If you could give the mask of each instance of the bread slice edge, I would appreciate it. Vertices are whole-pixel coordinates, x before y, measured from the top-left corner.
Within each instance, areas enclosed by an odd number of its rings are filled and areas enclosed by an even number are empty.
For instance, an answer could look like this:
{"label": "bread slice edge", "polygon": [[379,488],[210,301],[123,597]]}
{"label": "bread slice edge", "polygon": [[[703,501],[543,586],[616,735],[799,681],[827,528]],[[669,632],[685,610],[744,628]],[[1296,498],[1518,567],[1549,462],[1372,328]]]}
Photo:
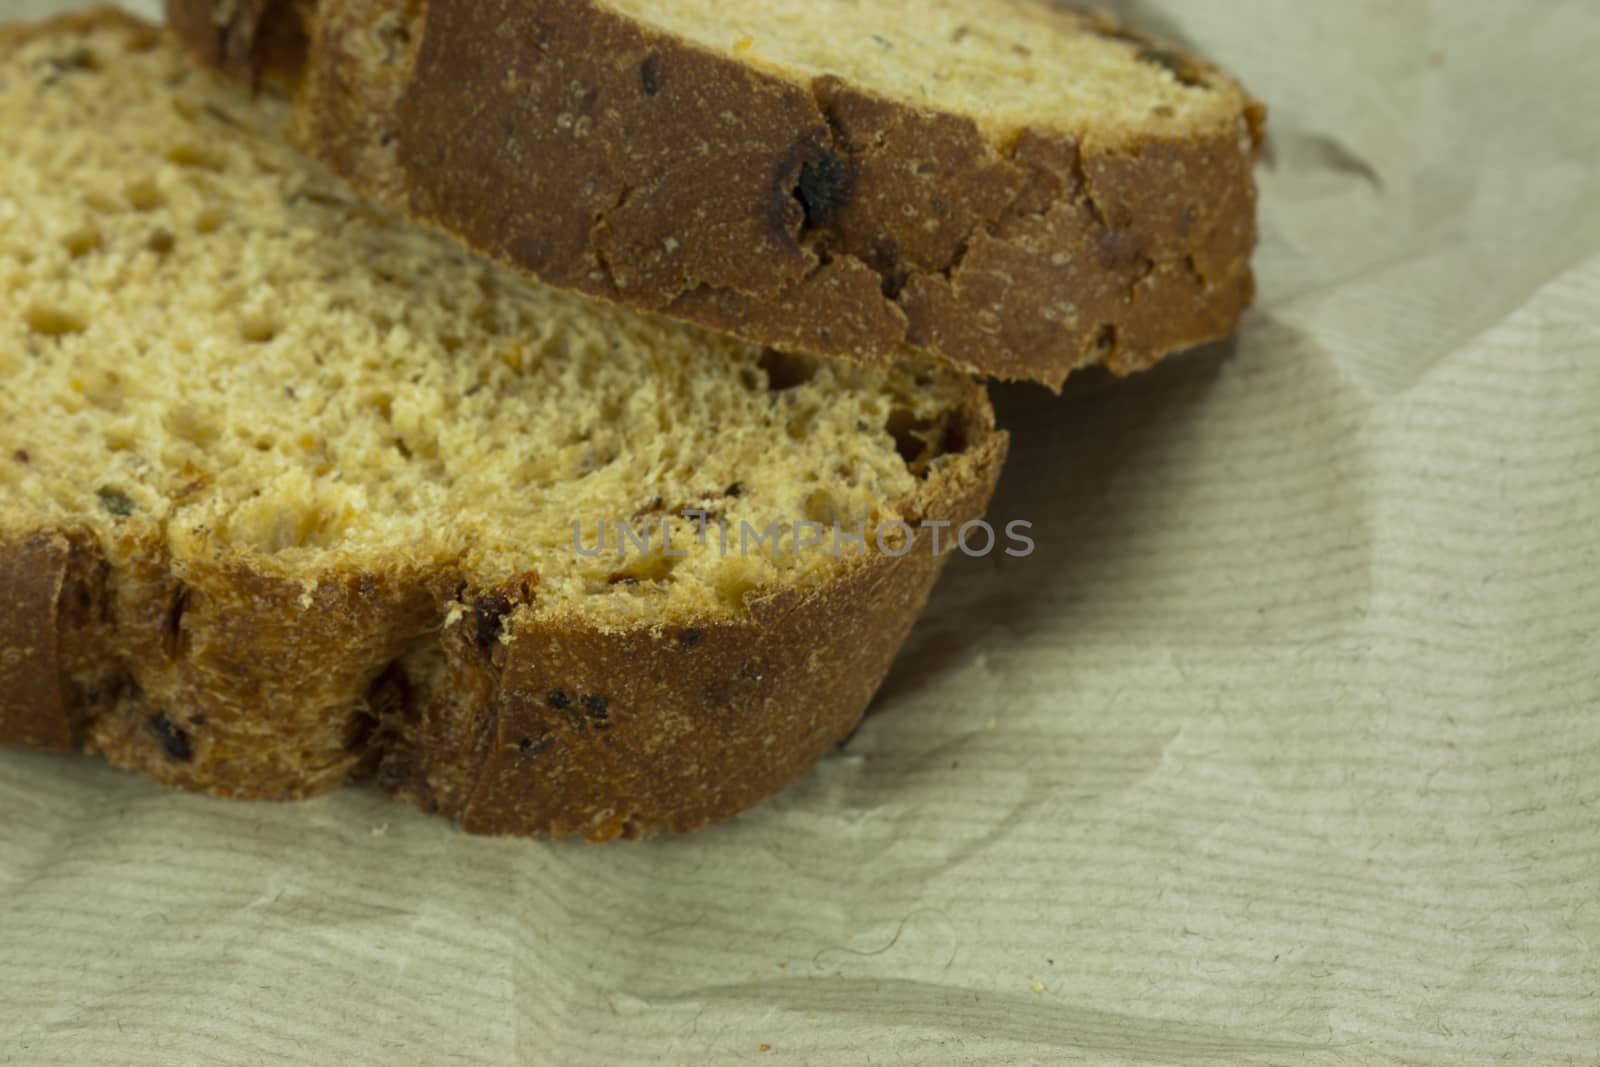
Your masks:
{"label": "bread slice edge", "polygon": [[[1071,371],[1097,363],[1123,375],[1147,368],[1171,352],[1230,335],[1254,294],[1249,260],[1256,240],[1254,164],[1261,148],[1265,108],[1203,59],[1160,48],[1106,18],[1104,32],[1162,56],[1238,97],[1234,121],[1192,136],[1096,144],[1050,129],[1017,129],[998,146],[967,117],[913,108],[826,76],[805,84],[648,28],[589,0],[544,0],[457,5],[432,22],[425,3],[397,21],[390,0],[344,2],[330,15],[304,15],[294,0],[166,0],[170,23],[200,61],[251,81],[267,77],[299,88],[295,138],[301,147],[359,190],[540,281],[696,323],[766,345],[874,363],[913,356],[983,376],[1060,386]],[[506,76],[551,27],[563,61],[560,87]],[[567,91],[573,85],[618,113],[606,128],[631,130],[626,144],[605,145]],[[545,225],[517,221],[519,203],[561,203],[561,221]],[[397,43],[389,66],[371,65],[373,26]],[[573,51],[570,42],[605,42],[604,57]],[[944,213],[936,234],[923,227]]]}

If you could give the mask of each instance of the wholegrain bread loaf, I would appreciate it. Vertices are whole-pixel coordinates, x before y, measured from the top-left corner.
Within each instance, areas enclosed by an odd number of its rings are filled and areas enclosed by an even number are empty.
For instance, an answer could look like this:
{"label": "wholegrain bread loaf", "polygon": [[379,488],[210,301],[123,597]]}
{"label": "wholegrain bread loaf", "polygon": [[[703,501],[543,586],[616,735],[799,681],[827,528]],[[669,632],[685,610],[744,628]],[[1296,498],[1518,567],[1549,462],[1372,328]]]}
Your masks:
{"label": "wholegrain bread loaf", "polygon": [[[970,521],[982,513],[1006,447],[981,388],[950,372],[796,358],[533,285],[358,199],[281,140],[284,100],[243,92],[191,66],[170,38],[125,16],[101,13],[0,35],[0,375],[0,744],[91,750],[170,785],[235,798],[302,798],[372,773],[393,793],[485,833],[618,835],[698,826],[740,811],[793,779],[856,724],[950,550],[932,550],[920,520]],[[863,534],[800,547],[801,522]],[[745,526],[777,537],[724,550],[718,532]]]}
{"label": "wholegrain bread loaf", "polygon": [[1122,374],[1145,367],[1171,351],[1228,334],[1250,299],[1256,199],[1251,170],[1260,142],[1263,108],[1211,64],[1050,0],[168,0],[169,19],[199,56],[244,78],[295,87],[294,140],[364,192],[542,281],[719,329],[759,343],[886,364],[909,354],[980,374],[1059,385],[1071,369],[1099,362]]}

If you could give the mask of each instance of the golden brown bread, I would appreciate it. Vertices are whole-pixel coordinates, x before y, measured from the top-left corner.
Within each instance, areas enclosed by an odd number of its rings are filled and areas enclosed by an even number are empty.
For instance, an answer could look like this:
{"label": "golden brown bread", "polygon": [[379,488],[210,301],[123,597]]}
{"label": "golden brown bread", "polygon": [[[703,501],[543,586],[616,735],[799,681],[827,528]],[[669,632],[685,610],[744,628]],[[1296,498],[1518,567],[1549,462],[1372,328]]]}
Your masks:
{"label": "golden brown bread", "polygon": [[580,559],[566,540],[568,520],[616,521],[696,502],[757,524],[786,516],[860,516],[867,523],[974,520],[985,508],[1007,446],[980,387],[947,372],[777,359],[755,347],[521,282],[436,237],[358,203],[278,138],[285,105],[269,92],[252,98],[190,67],[172,42],[140,22],[108,11],[0,33],[0,120],[20,132],[0,166],[0,181],[22,209],[0,234],[0,366],[8,385],[0,400],[0,744],[95,751],[170,785],[232,797],[294,799],[373,773],[393,793],[484,833],[617,835],[693,828],[735,814],[791,781],[856,724],[945,562],[923,536],[907,554],[720,556],[676,530],[685,558]]}
{"label": "golden brown bread", "polygon": [[[880,554],[810,591],[787,590],[753,600],[747,618],[615,631],[568,617],[547,618],[500,590],[463,590],[451,573],[355,572],[322,581],[308,607],[300,584],[273,579],[242,564],[210,568],[194,560],[164,561],[159,543],[121,546],[136,562],[111,566],[103,546],[83,531],[49,531],[0,539],[0,745],[61,751],[86,746],[168,785],[231,798],[284,800],[314,795],[376,770],[387,792],[456,819],[469,833],[584,835],[594,840],[697,828],[745,810],[789,783],[854,729],[925,601],[946,559],[918,549],[898,559]],[[982,514],[1003,454],[1003,437],[986,444],[926,512],[958,523]],[[460,622],[440,622],[464,607]]]}
{"label": "golden brown bread", "polygon": [[[1229,334],[1253,295],[1249,259],[1255,240],[1254,164],[1265,110],[1214,66],[1048,0],[930,0],[910,12],[900,0],[809,4],[819,42],[797,46],[791,21],[766,28],[761,12],[787,4],[709,5],[702,26],[683,12],[708,5],[671,0],[167,0],[170,22],[201,59],[245,78],[297,85],[296,143],[360,190],[538,279],[779,347],[878,362],[909,354],[979,374],[1059,385],[1071,369],[1098,362],[1121,374],[1145,368],[1169,352]],[[1028,78],[1030,94],[1008,109],[966,97],[1011,94]],[[738,15],[757,25],[749,35],[717,29]],[[946,78],[937,63],[966,64]]]}

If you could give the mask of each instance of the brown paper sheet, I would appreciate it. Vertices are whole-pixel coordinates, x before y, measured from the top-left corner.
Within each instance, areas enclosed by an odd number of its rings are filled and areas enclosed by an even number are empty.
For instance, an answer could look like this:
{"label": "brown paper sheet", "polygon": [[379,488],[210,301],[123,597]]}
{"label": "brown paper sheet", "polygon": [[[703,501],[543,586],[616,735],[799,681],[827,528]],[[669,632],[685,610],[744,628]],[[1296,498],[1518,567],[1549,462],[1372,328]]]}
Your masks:
{"label": "brown paper sheet", "polygon": [[[1171,1],[1122,4],[1134,22],[1178,35],[1223,60],[1273,106],[1257,307],[1239,338],[1125,383],[1086,377],[1059,399],[1031,387],[996,391],[1016,446],[994,515],[1034,522],[1035,557],[956,562],[859,735],[794,789],[730,825],[688,837],[613,847],[479,840],[358,790],[299,806],[239,805],[179,796],[86,759],[0,752],[0,1062],[23,1064],[349,1063],[1302,1064],[1594,1063],[1600,1052],[1600,84],[1600,8],[1591,3]],[[62,4],[0,0],[5,15],[39,14]]]}

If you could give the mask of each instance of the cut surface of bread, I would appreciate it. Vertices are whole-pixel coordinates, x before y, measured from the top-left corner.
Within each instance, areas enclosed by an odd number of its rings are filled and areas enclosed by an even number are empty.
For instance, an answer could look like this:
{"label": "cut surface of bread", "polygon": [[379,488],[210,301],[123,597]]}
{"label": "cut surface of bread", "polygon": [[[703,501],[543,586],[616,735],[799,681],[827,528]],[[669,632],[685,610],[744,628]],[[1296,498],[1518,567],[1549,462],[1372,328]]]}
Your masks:
{"label": "cut surface of bread", "polygon": [[598,839],[663,826],[684,830],[738,812],[798,774],[857,721],[936,577],[943,556],[896,524],[980,516],[1005,449],[982,390],[954,373],[793,357],[526,282],[358,199],[280,139],[285,103],[268,92],[252,97],[197,69],[159,31],[105,11],[0,35],[0,126],[12,131],[0,170],[0,743],[93,749],[170,784],[235,797],[303,797],[372,771],[394,792],[490,833],[580,832]]}
{"label": "cut surface of bread", "polygon": [[1181,131],[1229,129],[1236,123],[1246,100],[1239,88],[1199,63],[1125,36],[1113,20],[1047,0],[772,0],[740,3],[723,0],[604,0],[608,7],[648,26],[796,80],[835,76],[897,103],[960,115],[986,128],[997,142],[1028,126],[1082,130],[1089,147],[1120,146]]}
{"label": "cut surface of bread", "polygon": [[523,272],[552,283],[787,349],[849,357],[880,366],[909,355],[981,374],[1058,385],[1072,369],[1096,362],[1127,374],[1175,350],[1231,333],[1251,296],[1256,197],[1252,174],[1265,112],[1241,87],[1204,60],[1149,42],[1108,18],[1043,0],[168,0],[169,19],[195,53],[241,77],[295,88],[295,141],[364,192]]}

